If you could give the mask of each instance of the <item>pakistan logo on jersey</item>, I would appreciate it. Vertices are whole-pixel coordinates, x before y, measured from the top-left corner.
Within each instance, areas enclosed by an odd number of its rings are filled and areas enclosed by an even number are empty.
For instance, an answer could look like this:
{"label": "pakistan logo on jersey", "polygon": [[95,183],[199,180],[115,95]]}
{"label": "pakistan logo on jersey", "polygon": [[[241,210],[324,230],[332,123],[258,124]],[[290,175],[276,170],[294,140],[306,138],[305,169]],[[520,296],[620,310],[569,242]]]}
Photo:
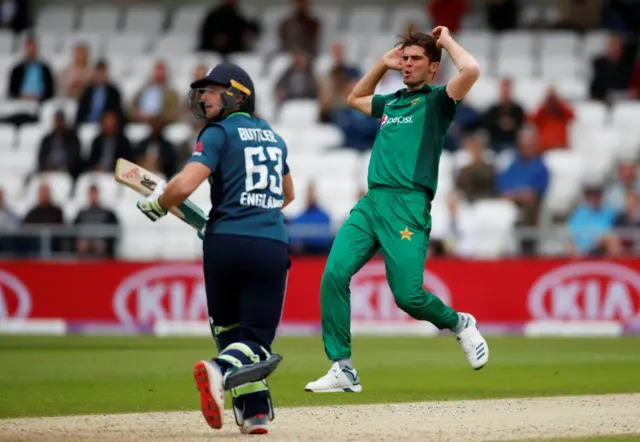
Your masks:
{"label": "pakistan logo on jersey", "polygon": [[386,114],[384,114],[381,120],[380,126],[381,130],[385,125],[392,124],[411,124],[413,123],[412,116],[402,117],[403,116],[393,117],[389,118]]}

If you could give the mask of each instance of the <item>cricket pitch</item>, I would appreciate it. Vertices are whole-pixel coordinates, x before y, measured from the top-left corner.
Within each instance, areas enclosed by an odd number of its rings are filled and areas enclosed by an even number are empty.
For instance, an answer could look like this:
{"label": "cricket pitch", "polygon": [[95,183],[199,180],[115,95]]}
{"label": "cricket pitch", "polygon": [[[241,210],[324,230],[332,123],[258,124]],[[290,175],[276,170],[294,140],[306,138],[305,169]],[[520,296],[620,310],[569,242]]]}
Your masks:
{"label": "cricket pitch", "polygon": [[[640,434],[640,394],[611,395],[455,401],[290,408],[278,409],[266,440],[273,441],[457,441],[497,441],[570,437],[574,438],[618,434]],[[193,441],[207,439],[218,441],[235,441],[250,437],[240,434],[230,411],[226,413],[225,428],[216,432],[205,424],[200,412],[142,413],[39,418],[25,418],[0,420],[0,441],[66,441]]]}

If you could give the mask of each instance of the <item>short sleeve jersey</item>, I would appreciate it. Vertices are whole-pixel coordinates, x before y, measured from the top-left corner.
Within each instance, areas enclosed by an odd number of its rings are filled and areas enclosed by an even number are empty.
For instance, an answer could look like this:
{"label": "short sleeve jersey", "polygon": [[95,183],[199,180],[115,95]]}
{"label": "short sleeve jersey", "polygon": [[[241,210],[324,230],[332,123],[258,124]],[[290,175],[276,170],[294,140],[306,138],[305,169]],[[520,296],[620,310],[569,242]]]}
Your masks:
{"label": "short sleeve jersey", "polygon": [[284,217],[281,211],[284,200],[283,176],[289,173],[287,162],[288,153],[286,143],[264,120],[253,118],[249,114],[237,112],[219,122],[211,123],[201,132],[189,162],[199,162],[207,166],[212,172],[209,181],[211,188],[210,194],[212,206],[206,228],[206,234],[230,234],[268,238],[288,243],[289,239]]}
{"label": "short sleeve jersey", "polygon": [[385,95],[374,95],[372,103],[372,116],[381,119],[380,128],[374,143],[368,173],[368,185],[370,189],[382,186],[386,187],[403,188],[423,191],[433,199],[437,190],[439,162],[446,136],[460,101],[455,101],[447,95],[446,86],[434,88],[426,84],[422,89],[409,92],[405,88],[393,94]]}

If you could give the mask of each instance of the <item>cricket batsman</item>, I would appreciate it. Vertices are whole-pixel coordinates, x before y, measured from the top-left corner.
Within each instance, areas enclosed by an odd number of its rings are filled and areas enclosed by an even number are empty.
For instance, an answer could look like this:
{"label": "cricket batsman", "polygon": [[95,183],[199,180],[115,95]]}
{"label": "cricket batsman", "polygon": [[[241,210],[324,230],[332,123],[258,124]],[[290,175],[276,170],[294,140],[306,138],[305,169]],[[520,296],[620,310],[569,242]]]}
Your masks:
{"label": "cricket batsman", "polygon": [[267,423],[275,418],[266,375],[232,388],[225,388],[228,375],[266,363],[271,358],[271,346],[282,314],[286,282],[290,263],[288,252],[288,235],[281,209],[294,199],[293,183],[287,163],[288,152],[286,144],[267,122],[254,117],[255,93],[253,82],[247,73],[237,65],[222,62],[211,69],[205,77],[192,83],[189,95],[190,108],[197,117],[206,119],[208,125],[200,132],[192,156],[181,172],[171,179],[164,189],[159,189],[137,204],[141,211],[154,221],[167,214],[167,209],[183,202],[206,179],[210,183],[212,208],[203,234],[203,267],[210,325],[219,353],[214,359],[198,361],[194,367],[194,376],[200,395],[202,413],[208,424],[215,429],[223,427],[224,389],[231,390],[235,420],[243,434],[264,434],[268,432]]}
{"label": "cricket batsman", "polygon": [[[459,104],[479,77],[480,68],[476,60],[452,38],[448,29],[441,26],[433,30],[432,35],[416,32],[404,37],[396,47],[385,54],[355,86],[348,99],[349,105],[365,114],[381,119],[380,129],[373,146],[368,171],[368,192],[357,204],[335,238],[321,282],[322,332],[325,352],[333,365],[326,375],[306,385],[305,390],[312,392],[362,392],[362,387],[352,361],[350,325],[350,283],[352,276],[381,249],[384,258],[387,278],[397,306],[417,320],[429,321],[439,329],[448,329],[455,333],[470,365],[477,371],[488,362],[489,350],[472,315],[455,311],[423,288],[423,274],[431,226],[431,203],[437,190],[439,162],[445,137]],[[374,95],[375,87],[388,69],[401,71],[405,88],[388,95]],[[440,65],[442,49],[447,51],[459,72],[445,86],[435,87],[431,85]]]}

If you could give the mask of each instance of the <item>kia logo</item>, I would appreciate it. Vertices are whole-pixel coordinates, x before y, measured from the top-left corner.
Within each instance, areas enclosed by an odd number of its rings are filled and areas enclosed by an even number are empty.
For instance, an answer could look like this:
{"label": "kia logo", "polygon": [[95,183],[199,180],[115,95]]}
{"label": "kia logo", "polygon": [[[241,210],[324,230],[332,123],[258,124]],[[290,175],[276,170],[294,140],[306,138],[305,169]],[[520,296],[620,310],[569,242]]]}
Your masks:
{"label": "kia logo", "polygon": [[32,307],[30,294],[28,290],[22,282],[14,276],[6,271],[0,270],[0,319],[17,318],[25,318],[29,316]]}
{"label": "kia logo", "polygon": [[202,267],[198,265],[182,264],[184,265],[167,265],[155,266],[138,272],[124,280],[116,290],[113,301],[114,312],[121,322],[128,325],[139,324],[151,324],[159,319],[182,320],[201,320],[207,317],[207,304]]}
{"label": "kia logo", "polygon": [[531,316],[536,319],[577,320],[626,320],[640,313],[640,274],[631,268],[615,263],[605,262],[574,263],[556,269],[538,279],[528,294],[528,306]]}
{"label": "kia logo", "polygon": [[[351,285],[352,314],[354,318],[366,320],[408,320],[410,316],[397,307],[386,277],[385,266],[384,262],[371,262],[366,265],[352,278]],[[452,297],[447,285],[436,275],[429,270],[425,270],[423,276],[423,286],[442,300],[446,305],[450,305]]]}

